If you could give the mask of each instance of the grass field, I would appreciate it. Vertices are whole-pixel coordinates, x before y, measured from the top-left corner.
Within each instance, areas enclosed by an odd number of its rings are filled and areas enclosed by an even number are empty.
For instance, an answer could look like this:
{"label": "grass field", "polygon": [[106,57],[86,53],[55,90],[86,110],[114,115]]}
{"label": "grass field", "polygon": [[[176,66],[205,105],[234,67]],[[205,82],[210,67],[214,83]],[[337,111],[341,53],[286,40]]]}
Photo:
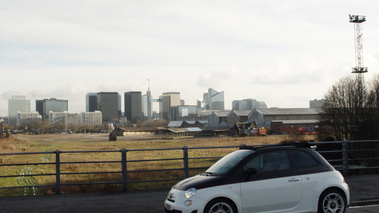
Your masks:
{"label": "grass field", "polygon": [[[186,146],[190,148],[199,147],[230,146],[238,146],[242,144],[252,145],[275,144],[290,139],[285,136],[245,137],[180,138],[170,140],[157,138],[153,136],[140,136],[118,137],[116,141],[108,141],[108,135],[101,135],[77,134],[71,135],[48,134],[44,135],[16,135],[0,141],[0,153],[25,153],[63,151],[99,151],[127,149],[127,161],[156,159],[183,158],[183,152],[180,148]],[[55,176],[30,176],[30,174],[55,174],[55,165],[48,165],[0,166],[0,172],[1,176],[12,175],[20,175],[16,178],[0,178],[0,187],[5,187],[29,185],[42,185],[55,184]],[[60,155],[60,162],[103,161],[121,161],[120,152],[92,152],[90,153],[64,153]],[[121,170],[121,163],[90,163],[86,164],[61,164],[61,173],[94,172],[117,172]],[[122,178],[121,174],[83,174],[79,175],[61,175],[61,183],[65,184],[111,182],[119,182]],[[55,153],[46,153],[44,154],[12,155],[0,155],[1,164],[27,164],[45,162],[55,162]],[[139,162],[127,162],[128,171],[134,171],[164,169],[183,168],[183,161],[177,161]],[[61,193],[83,193],[121,190],[121,184],[98,184],[94,185],[84,185],[62,186]],[[128,181],[135,181],[178,178],[183,178],[183,171],[171,171],[167,172],[142,172],[128,173]],[[11,196],[55,194],[55,186],[47,187],[10,189],[1,189],[0,194],[4,196]],[[225,148],[221,149],[189,149],[189,158],[217,156],[223,156],[237,149],[235,148]],[[165,181],[156,183],[138,183],[128,184],[128,190],[136,190],[166,188],[170,187],[177,181]],[[199,167],[207,167],[213,164],[217,159],[206,160],[189,160],[190,168]],[[167,148],[179,148],[178,150],[142,151],[140,149],[165,149]],[[190,170],[190,176],[201,172],[201,170]],[[302,140],[313,140],[314,138],[308,136]]]}

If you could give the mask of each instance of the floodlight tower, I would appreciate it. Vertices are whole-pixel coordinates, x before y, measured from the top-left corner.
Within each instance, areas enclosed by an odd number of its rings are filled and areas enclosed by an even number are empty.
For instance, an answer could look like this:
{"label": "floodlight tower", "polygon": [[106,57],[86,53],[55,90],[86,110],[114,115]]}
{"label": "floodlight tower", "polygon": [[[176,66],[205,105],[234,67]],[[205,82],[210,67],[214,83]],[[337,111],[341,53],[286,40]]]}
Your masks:
{"label": "floodlight tower", "polygon": [[[350,21],[350,23],[354,23],[355,39],[355,65],[357,65],[351,69],[353,69],[352,73],[356,73],[357,74],[356,78],[357,82],[357,108],[358,113],[357,116],[357,127],[360,129],[362,125],[364,114],[363,110],[364,94],[364,79],[363,74],[367,72],[368,72],[368,68],[363,66],[363,53],[362,30],[362,23],[366,21],[366,16],[358,15],[349,15]],[[358,135],[360,131],[358,130]]]}
{"label": "floodlight tower", "polygon": [[360,74],[368,72],[367,67],[364,67],[363,64],[363,51],[362,32],[362,23],[366,21],[366,16],[358,15],[349,15],[350,19],[350,23],[354,23],[355,35],[355,58],[356,56],[355,62],[356,67],[353,68],[353,72],[351,73],[356,73]]}

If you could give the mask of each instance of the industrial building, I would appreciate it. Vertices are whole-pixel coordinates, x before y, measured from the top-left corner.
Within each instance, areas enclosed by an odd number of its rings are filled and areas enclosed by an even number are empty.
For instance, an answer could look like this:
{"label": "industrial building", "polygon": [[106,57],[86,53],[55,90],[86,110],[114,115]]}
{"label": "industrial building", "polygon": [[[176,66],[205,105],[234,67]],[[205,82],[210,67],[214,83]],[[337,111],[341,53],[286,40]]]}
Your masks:
{"label": "industrial building", "polygon": [[248,122],[250,122],[255,121],[257,124],[259,128],[263,127],[267,129],[271,129],[271,123],[272,121],[283,120],[287,121],[292,120],[298,121],[301,120],[320,120],[320,117],[321,109],[317,108],[259,108],[252,111],[251,112],[248,117]]}
{"label": "industrial building", "polygon": [[[320,118],[321,108],[259,108],[254,110],[235,110],[213,111],[208,117],[208,123],[207,127],[212,128],[232,128],[237,123],[255,123],[258,129],[264,128],[273,133],[277,134],[290,133],[302,131],[309,132],[303,134],[315,134],[308,131],[313,131],[317,128]],[[301,126],[301,130],[297,128]],[[293,128],[290,131],[289,127]]]}
{"label": "industrial building", "polygon": [[213,111],[208,117],[208,127],[217,128],[226,128],[228,127],[227,118],[228,114],[229,116],[230,110],[223,110],[221,111]]}
{"label": "industrial building", "polygon": [[246,122],[248,119],[248,115],[250,114],[251,110],[233,110],[227,115],[226,119],[227,125],[228,123],[228,127],[232,127],[234,125],[238,122]]}
{"label": "industrial building", "polygon": [[323,99],[319,100],[315,99],[314,100],[310,100],[309,103],[309,107],[312,108],[320,108],[324,106],[325,102],[325,100]]}
{"label": "industrial building", "polygon": [[319,127],[319,120],[273,120],[272,122],[271,120],[270,134],[287,134],[306,135],[315,135],[318,133]]}

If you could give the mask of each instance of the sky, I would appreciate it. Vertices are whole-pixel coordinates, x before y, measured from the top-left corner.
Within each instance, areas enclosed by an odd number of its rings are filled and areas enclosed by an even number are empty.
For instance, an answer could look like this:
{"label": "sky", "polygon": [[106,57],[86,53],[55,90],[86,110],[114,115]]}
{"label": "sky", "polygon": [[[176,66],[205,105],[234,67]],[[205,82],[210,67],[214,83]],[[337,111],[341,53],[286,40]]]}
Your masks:
{"label": "sky", "polygon": [[153,98],[158,98],[163,92],[178,92],[187,105],[193,105],[211,88],[225,93],[225,109],[231,109],[231,101],[251,98],[265,102],[268,107],[303,108],[309,107],[309,100],[322,99],[331,86],[340,79],[350,75],[355,63],[354,24],[349,23],[349,14],[366,15],[367,21],[362,24],[364,66],[369,68],[364,78],[368,80],[379,71],[379,2],[372,0],[285,0],[235,0],[137,0],[0,0],[0,116],[8,116],[8,100],[17,95],[22,95],[31,101],[31,110],[35,111],[35,100],[55,98],[68,100],[69,113],[79,113],[85,111],[85,95],[91,92],[117,92],[123,97],[124,92],[141,91],[145,95],[149,80]]}

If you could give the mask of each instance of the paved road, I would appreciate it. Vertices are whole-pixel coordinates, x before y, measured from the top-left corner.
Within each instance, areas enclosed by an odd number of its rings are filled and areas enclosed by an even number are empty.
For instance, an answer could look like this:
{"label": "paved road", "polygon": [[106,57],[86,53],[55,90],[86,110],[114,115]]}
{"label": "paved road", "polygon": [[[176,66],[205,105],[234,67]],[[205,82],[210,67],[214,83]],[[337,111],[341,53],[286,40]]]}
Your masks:
{"label": "paved road", "polygon": [[[163,212],[163,203],[167,194],[168,190],[160,190],[158,191],[121,192],[117,193],[99,194],[65,195],[57,195],[30,197],[14,197],[0,198],[0,212],[27,212],[31,213],[56,212],[110,212],[115,213],[122,212],[139,213],[137,212],[152,213]],[[364,176],[353,176],[346,178],[351,190],[351,199],[354,206],[373,204],[379,204],[379,175],[366,175]],[[379,207],[367,207],[361,208],[355,207],[348,209],[347,213],[370,213],[379,212]]]}
{"label": "paved road", "polygon": [[369,205],[371,206],[363,206],[355,207],[351,207],[348,209],[347,209],[346,213],[378,213],[379,211],[379,206],[377,205],[373,205],[375,206]]}

